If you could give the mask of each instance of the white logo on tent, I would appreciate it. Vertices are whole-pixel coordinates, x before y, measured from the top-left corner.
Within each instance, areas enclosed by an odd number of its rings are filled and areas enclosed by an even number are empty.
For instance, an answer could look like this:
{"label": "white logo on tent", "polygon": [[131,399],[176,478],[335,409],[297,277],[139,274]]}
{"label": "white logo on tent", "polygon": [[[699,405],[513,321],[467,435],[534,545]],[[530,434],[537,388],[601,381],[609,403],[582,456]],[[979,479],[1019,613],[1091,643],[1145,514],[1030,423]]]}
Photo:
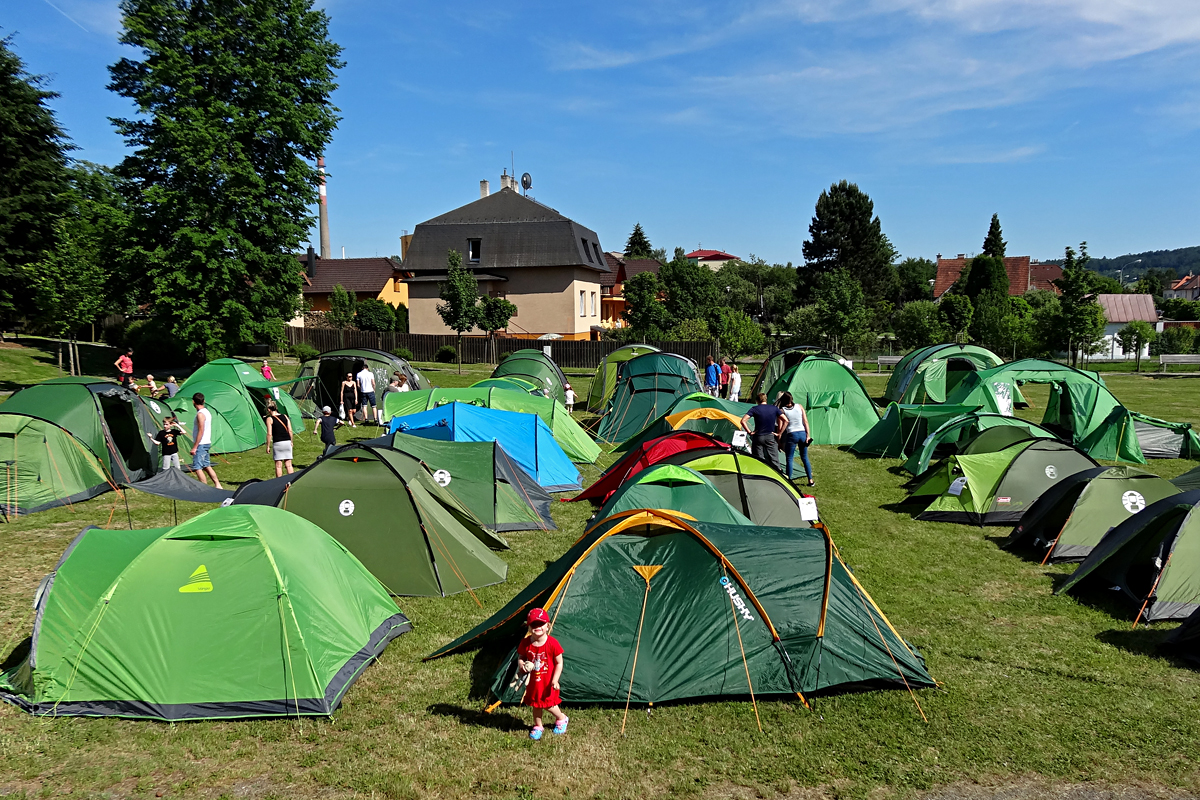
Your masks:
{"label": "white logo on tent", "polygon": [[224,499],[221,503],[221,507],[227,507],[233,504],[233,497]]}
{"label": "white logo on tent", "polygon": [[433,473],[433,477],[438,484],[444,487],[449,485],[451,483],[452,477],[448,471],[444,469],[439,469]]}
{"label": "white logo on tent", "polygon": [[338,511],[343,516],[352,516],[355,510],[355,505],[352,500],[346,499],[339,504]]}
{"label": "white logo on tent", "polygon": [[1057,468],[1053,465],[1049,465],[1045,467],[1045,473],[1048,478],[1053,479],[1057,478]]}
{"label": "white logo on tent", "polygon": [[1140,493],[1132,490],[1124,493],[1121,498],[1122,504],[1127,511],[1131,513],[1137,513],[1144,509],[1146,505],[1145,497]]}
{"label": "white logo on tent", "polygon": [[993,394],[996,402],[997,410],[1001,415],[1010,417],[1013,416],[1013,403],[1012,388],[1011,384],[1005,381],[992,382]]}
{"label": "white logo on tent", "polygon": [[272,387],[271,391],[275,399],[279,401],[280,395],[278,387]]}
{"label": "white logo on tent", "polygon": [[160,406],[156,403],[150,400],[149,405],[153,411],[157,414],[162,414]]}

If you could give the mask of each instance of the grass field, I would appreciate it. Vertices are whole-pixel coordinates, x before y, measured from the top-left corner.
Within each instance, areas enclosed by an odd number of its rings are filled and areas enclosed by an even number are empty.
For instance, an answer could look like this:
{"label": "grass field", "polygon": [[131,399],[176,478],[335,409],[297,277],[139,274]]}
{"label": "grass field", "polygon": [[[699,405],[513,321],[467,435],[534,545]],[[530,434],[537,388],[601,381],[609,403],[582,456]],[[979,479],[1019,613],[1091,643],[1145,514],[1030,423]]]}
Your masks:
{"label": "grass field", "polygon": [[[340,711],[330,720],[211,722],[174,725],[116,720],[36,719],[0,705],[0,795],[306,797],[638,797],[672,795],[740,797],[905,795],[950,784],[967,793],[966,784],[1047,789],[1083,782],[1138,794],[1181,795],[1200,791],[1194,745],[1200,738],[1200,674],[1155,653],[1171,623],[1130,630],[1133,610],[1100,597],[1054,597],[1050,590],[1072,567],[1044,567],[997,548],[1007,530],[917,522],[895,507],[905,496],[897,460],[861,459],[839,448],[813,448],[819,506],[847,563],[904,636],[921,650],[941,688],[917,692],[927,724],[903,690],[818,696],[811,712],[790,701],[760,702],[764,733],[758,733],[748,701],[678,703],[631,714],[627,735],[620,736],[620,708],[571,707],[571,733],[534,744],[526,738],[527,715],[518,708],[484,716],[480,683],[490,675],[493,655],[468,653],[424,664],[419,659],[496,610],[577,539],[591,508],[556,502],[557,531],[510,533],[509,581],[469,594],[443,599],[399,599],[416,628],[395,641],[348,694]],[[125,525],[125,505],[110,494],[72,508],[33,515],[0,527],[0,639],[6,651],[29,632],[31,595],[71,539],[87,524]],[[1105,381],[1133,410],[1200,425],[1200,380],[1111,375]],[[274,474],[263,449],[219,458],[217,472],[230,483]],[[170,524],[170,502],[129,492],[129,514],[137,528]],[[431,380],[443,386],[465,385],[487,374],[487,368],[428,365]],[[37,353],[0,350],[0,380],[35,374]],[[320,448],[307,431],[297,444],[297,465],[310,463]],[[1148,468],[1169,478],[1195,465],[1189,461],[1155,461]],[[1025,393],[1036,407],[1022,413],[1038,420],[1047,394],[1035,387]],[[881,394],[887,377],[863,376],[873,396]],[[586,378],[571,376],[578,393],[586,396]],[[180,517],[206,510],[180,504]],[[339,431],[343,439],[376,431]],[[586,466],[585,483],[599,472]]]}

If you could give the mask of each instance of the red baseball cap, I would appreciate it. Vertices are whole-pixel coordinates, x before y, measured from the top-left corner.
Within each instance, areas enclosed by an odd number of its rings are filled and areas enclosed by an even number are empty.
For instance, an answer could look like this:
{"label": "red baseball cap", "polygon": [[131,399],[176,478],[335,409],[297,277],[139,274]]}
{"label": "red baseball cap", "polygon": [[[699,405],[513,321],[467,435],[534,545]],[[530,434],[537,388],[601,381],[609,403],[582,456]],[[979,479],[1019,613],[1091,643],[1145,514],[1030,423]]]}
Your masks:
{"label": "red baseball cap", "polygon": [[534,608],[527,614],[527,625],[531,625],[535,623],[549,623],[550,619],[546,611],[540,608]]}

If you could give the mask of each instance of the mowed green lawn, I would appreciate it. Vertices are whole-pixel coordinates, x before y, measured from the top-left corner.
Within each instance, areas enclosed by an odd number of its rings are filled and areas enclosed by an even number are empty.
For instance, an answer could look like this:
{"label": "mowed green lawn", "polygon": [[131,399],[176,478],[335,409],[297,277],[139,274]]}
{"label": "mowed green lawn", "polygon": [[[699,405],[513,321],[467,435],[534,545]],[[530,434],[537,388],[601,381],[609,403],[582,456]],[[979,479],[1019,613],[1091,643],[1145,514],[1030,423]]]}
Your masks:
{"label": "mowed green lawn", "polygon": [[[1050,590],[1072,567],[1045,567],[997,548],[1007,530],[918,522],[894,507],[905,497],[897,460],[862,459],[833,447],[818,447],[812,452],[820,507],[844,558],[902,635],[921,650],[941,688],[917,692],[926,723],[905,691],[878,691],[817,697],[811,712],[790,700],[763,700],[759,706],[764,732],[758,733],[750,703],[742,700],[677,704],[633,711],[623,737],[620,707],[574,707],[569,735],[532,742],[527,739],[528,714],[519,708],[481,714],[494,656],[468,653],[425,664],[419,659],[496,610],[577,539],[592,508],[556,502],[558,531],[511,533],[509,582],[469,594],[443,599],[399,599],[416,628],[396,641],[348,694],[340,711],[331,720],[214,722],[173,725],[118,720],[34,719],[6,705],[0,708],[0,793],[218,797],[641,797],[667,794],[772,797],[814,787],[836,796],[903,794],[960,781],[1027,786],[1095,781],[1169,792],[1200,791],[1194,745],[1200,738],[1200,674],[1158,655],[1154,648],[1174,624],[1130,630],[1134,609],[1099,598],[1054,597]],[[0,527],[0,639],[10,647],[29,633],[32,593],[69,542],[87,524],[127,525],[124,504],[110,493],[74,508],[42,513]],[[1110,387],[1131,409],[1200,425],[1200,380],[1105,376]],[[271,463],[263,450],[219,458],[217,471],[228,482],[272,475]],[[129,492],[129,512],[138,527],[170,524],[170,502]],[[441,386],[466,385],[488,373],[482,365],[459,377],[452,368],[428,373]],[[1148,468],[1169,478],[1195,465],[1188,461],[1156,461]],[[309,464],[320,449],[308,432],[298,444],[297,464]],[[1047,394],[1033,386],[1026,394],[1037,407],[1025,413],[1038,420]],[[880,396],[887,377],[863,376],[873,396]],[[570,376],[579,395],[586,396],[587,379]],[[181,517],[206,510],[180,504]],[[376,430],[340,431],[344,440]],[[599,473],[587,466],[585,483]]]}

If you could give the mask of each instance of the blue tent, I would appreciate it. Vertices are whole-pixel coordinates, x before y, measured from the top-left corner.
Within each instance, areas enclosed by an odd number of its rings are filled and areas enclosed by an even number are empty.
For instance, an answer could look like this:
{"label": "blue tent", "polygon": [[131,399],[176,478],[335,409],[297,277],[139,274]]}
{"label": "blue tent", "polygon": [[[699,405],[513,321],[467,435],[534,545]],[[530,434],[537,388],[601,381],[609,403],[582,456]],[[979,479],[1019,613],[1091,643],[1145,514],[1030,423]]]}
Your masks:
{"label": "blue tent", "polygon": [[431,439],[462,441],[498,442],[523,469],[548,491],[574,491],[582,488],[580,474],[554,438],[548,426],[535,414],[520,413],[476,406],[468,403],[452,402],[428,410],[391,419],[389,430]]}

